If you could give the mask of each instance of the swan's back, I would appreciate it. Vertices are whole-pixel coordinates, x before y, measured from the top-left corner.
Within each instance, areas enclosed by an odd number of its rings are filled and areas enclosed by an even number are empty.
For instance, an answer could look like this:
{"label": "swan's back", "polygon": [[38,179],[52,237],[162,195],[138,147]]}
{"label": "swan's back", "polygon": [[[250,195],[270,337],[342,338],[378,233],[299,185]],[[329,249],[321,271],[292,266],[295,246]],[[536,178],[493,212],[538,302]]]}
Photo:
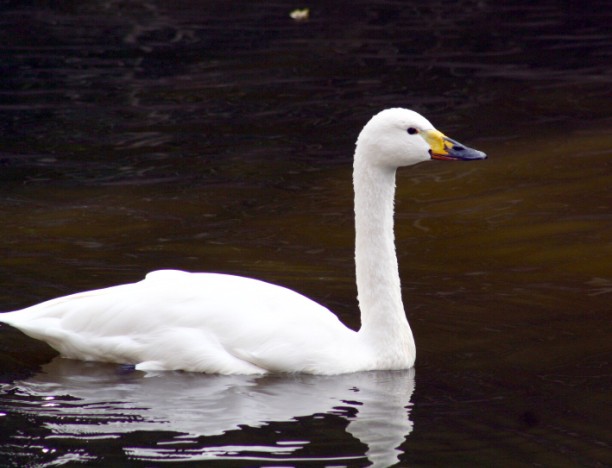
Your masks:
{"label": "swan's back", "polygon": [[217,373],[252,373],[272,371],[331,373],[346,372],[330,356],[344,357],[343,349],[350,349],[356,333],[345,327],[328,309],[289,289],[249,278],[210,273],[189,273],[172,270],[152,272],[141,282],[80,293],[48,301],[20,311],[0,315],[0,320],[15,326],[30,336],[47,342],[65,357],[89,360],[131,363],[143,370],[182,370]]}

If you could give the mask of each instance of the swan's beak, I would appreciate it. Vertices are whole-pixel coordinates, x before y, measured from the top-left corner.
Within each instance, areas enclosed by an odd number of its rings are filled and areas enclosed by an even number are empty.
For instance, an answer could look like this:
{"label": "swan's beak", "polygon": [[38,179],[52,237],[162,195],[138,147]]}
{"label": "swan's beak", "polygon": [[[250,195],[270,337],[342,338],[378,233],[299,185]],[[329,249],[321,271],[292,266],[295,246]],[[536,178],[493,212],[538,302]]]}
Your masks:
{"label": "swan's beak", "polygon": [[421,135],[430,146],[430,154],[432,159],[445,160],[479,160],[488,158],[485,153],[465,146],[456,141],[449,138],[437,130],[433,129],[420,132]]}

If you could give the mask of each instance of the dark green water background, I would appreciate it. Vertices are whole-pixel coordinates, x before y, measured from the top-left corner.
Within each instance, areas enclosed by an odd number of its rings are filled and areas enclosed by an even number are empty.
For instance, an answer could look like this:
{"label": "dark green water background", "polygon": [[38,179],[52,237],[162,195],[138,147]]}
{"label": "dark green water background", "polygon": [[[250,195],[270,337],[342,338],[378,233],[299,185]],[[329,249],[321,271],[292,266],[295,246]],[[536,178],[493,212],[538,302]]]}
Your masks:
{"label": "dark green water background", "polygon": [[[489,154],[488,161],[469,164],[432,162],[399,172],[396,231],[405,305],[418,345],[416,373],[335,379],[291,377],[234,380],[172,373],[155,377],[55,359],[52,351],[7,326],[0,327],[0,455],[8,466],[72,465],[153,466],[171,460],[206,462],[212,466],[303,466],[388,464],[398,460],[401,466],[610,466],[610,317],[612,294],[612,97],[612,9],[609,2],[445,1],[424,2],[370,1],[310,2],[311,21],[297,24],[288,17],[294,2],[149,1],[0,1],[0,310],[13,310],[60,295],[141,279],[150,270],[165,268],[223,272],[255,277],[291,287],[332,308],[351,328],[359,325],[354,281],[351,167],[355,137],[369,117],[383,108],[402,105],[423,113],[444,133]],[[368,442],[346,428],[363,406],[365,428],[396,451],[380,448],[366,455]],[[404,423],[382,417],[367,419],[367,393],[381,415],[388,393]],[[298,404],[310,399],[335,402],[326,410]],[[209,421],[214,428],[181,425],[193,409],[192,420]],[[207,388],[222,388],[206,401]],[[219,407],[231,423],[219,420]],[[230,393],[236,400],[219,403]]]}

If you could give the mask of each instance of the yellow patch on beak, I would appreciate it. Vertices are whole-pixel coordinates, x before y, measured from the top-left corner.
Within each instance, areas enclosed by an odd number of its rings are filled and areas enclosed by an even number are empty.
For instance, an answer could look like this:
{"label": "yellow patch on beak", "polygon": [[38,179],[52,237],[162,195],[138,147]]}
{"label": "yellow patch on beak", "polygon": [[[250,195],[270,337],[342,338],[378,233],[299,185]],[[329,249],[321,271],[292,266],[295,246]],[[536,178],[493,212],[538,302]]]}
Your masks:
{"label": "yellow patch on beak", "polygon": [[435,155],[444,156],[448,154],[446,143],[446,138],[444,134],[437,130],[433,129],[431,130],[421,131],[420,134],[426,141],[430,145],[432,157],[435,157]]}

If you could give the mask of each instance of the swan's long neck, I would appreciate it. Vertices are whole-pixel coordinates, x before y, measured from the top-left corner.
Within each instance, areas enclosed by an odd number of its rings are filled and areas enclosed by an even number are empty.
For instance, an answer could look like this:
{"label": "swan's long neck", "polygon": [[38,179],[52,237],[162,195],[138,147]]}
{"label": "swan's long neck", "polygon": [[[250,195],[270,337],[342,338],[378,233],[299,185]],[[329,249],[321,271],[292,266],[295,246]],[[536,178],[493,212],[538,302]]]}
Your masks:
{"label": "swan's long neck", "polygon": [[355,195],[356,249],[356,272],[358,295],[362,324],[359,334],[365,341],[379,348],[385,359],[414,360],[414,340],[404,310],[401,294],[401,288],[395,247],[393,225],[396,168],[388,168],[374,165],[370,163],[362,148],[358,145],[356,149],[353,178]]}

